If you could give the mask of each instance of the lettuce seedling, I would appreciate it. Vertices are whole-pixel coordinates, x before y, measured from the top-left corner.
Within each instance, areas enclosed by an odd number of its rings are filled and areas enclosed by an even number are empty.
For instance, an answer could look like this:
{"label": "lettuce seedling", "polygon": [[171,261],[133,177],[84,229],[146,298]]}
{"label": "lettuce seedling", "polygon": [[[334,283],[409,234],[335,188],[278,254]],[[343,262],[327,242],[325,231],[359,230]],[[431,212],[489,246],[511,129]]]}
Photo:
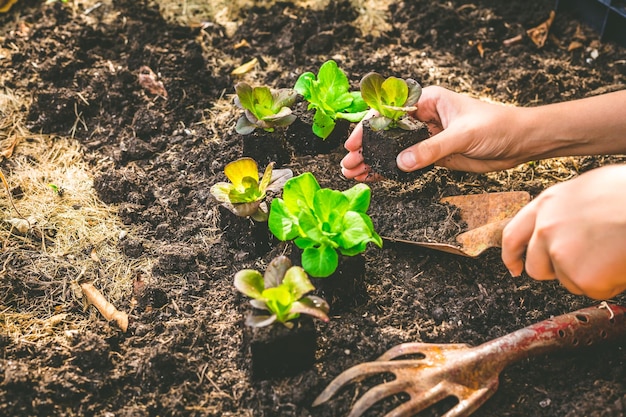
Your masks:
{"label": "lettuce seedling", "polygon": [[386,79],[378,73],[372,72],[364,76],[360,83],[361,92],[363,99],[370,107],[378,112],[378,116],[372,117],[369,121],[371,127],[376,130],[384,130],[397,127],[408,130],[414,130],[418,126],[405,116],[408,112],[417,110],[416,104],[421,95],[422,89],[418,82],[410,78],[405,80],[394,77],[390,77]]}
{"label": "lettuce seedling", "polygon": [[339,191],[320,187],[313,174],[308,172],[289,179],[283,187],[283,199],[277,198],[272,200],[268,223],[270,231],[281,241],[292,240],[302,251],[302,268],[313,277],[327,277],[335,271],[338,265],[339,254],[353,256],[365,251],[367,243],[372,242],[382,248],[382,238],[375,232],[373,224],[366,212],[370,204],[371,190],[367,185],[360,183],[345,191]]}
{"label": "lettuce seedling", "polygon": [[251,218],[257,221],[267,221],[268,217],[267,205],[264,200],[268,191],[279,191],[288,179],[294,175],[290,169],[273,170],[273,163],[269,164],[260,180],[256,161],[247,157],[228,163],[223,170],[230,182],[220,182],[213,185],[210,190],[211,194],[225,207],[238,216]]}
{"label": "lettuce seedling", "polygon": [[267,326],[275,322],[281,323],[290,328],[294,327],[291,321],[297,318],[303,313],[328,323],[329,304],[323,299],[314,295],[304,296],[315,289],[302,267],[292,266],[290,259],[285,256],[279,256],[271,261],[264,274],[252,269],[245,269],[235,273],[234,285],[240,292],[253,299],[249,302],[255,308],[268,311],[271,315],[249,315],[246,320],[247,325],[255,327]]}
{"label": "lettuce seedling", "polygon": [[294,87],[295,91],[304,97],[309,104],[308,109],[315,109],[312,131],[319,137],[325,140],[332,132],[336,124],[335,119],[345,119],[351,122],[359,122],[367,112],[367,105],[363,100],[359,91],[349,92],[350,85],[346,75],[337,65],[335,61],[329,60],[320,67],[317,77],[311,72],[306,72],[300,75]]}
{"label": "lettuce seedling", "polygon": [[272,132],[278,127],[284,127],[288,126],[295,121],[296,116],[292,114],[291,106],[295,103],[298,94],[292,89],[271,89],[266,86],[252,87],[248,84],[244,82],[236,83],[235,89],[236,93],[235,101],[235,105],[244,110],[244,114],[238,120],[235,127],[236,132],[243,135],[252,133],[257,128],[261,128],[268,132]]}

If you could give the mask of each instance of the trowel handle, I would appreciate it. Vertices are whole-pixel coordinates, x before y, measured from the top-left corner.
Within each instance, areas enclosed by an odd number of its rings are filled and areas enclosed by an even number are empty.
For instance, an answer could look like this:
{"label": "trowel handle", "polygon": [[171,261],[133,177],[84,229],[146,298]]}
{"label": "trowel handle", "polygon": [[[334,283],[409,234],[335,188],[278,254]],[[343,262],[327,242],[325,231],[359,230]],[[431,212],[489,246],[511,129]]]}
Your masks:
{"label": "trowel handle", "polygon": [[551,352],[560,349],[569,349],[595,345],[602,342],[616,341],[622,338],[626,340],[626,307],[603,303],[602,305],[583,309],[551,318],[529,326],[484,344],[478,348],[486,350],[485,354],[492,356],[496,360],[501,360],[506,364],[528,357]]}

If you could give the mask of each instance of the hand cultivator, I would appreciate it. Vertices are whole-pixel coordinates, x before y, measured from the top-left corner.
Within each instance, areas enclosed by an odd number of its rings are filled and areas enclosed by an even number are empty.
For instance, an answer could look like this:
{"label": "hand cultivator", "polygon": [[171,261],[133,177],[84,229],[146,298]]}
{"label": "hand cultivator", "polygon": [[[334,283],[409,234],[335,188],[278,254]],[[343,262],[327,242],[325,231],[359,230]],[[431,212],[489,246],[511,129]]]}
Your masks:
{"label": "hand cultivator", "polygon": [[[348,417],[360,417],[370,407],[384,398],[404,392],[409,395],[410,399],[389,412],[385,417],[409,417],[453,395],[460,401],[442,417],[466,417],[473,413],[497,390],[500,372],[508,365],[522,359],[560,349],[590,346],[602,342],[617,340],[626,336],[626,307],[604,304],[599,307],[590,307],[549,319],[521,329],[476,347],[471,347],[465,344],[448,344],[406,343],[393,347],[375,361],[357,365],[338,375],[317,398],[313,405],[317,406],[327,401],[346,384],[380,373],[393,373],[397,379],[373,387],[354,404]],[[408,355],[421,355],[422,359],[400,359]]]}

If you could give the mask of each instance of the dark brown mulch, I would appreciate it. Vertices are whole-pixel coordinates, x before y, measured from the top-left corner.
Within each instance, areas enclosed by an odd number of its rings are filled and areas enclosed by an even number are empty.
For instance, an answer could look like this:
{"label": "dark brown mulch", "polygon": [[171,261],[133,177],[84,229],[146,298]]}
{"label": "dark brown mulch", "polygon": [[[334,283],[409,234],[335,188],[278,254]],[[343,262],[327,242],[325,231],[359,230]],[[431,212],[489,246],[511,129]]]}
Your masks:
{"label": "dark brown mulch", "polygon": [[[130,259],[152,258],[156,260],[127,334],[101,322],[76,334],[66,346],[17,343],[8,335],[0,336],[0,414],[10,416],[86,415],[101,416],[338,416],[347,414],[356,392],[352,387],[326,406],[311,408],[312,399],[342,370],[375,357],[402,341],[478,344],[552,316],[598,303],[569,294],[556,283],[509,277],[495,248],[475,260],[387,242],[382,249],[372,247],[365,253],[367,299],[333,317],[328,324],[315,322],[319,334],[315,366],[292,377],[259,381],[252,379],[248,354],[242,350],[243,317],[248,311],[247,301],[232,286],[233,273],[244,268],[262,268],[283,246],[270,238],[267,245],[255,245],[249,236],[258,226],[228,218],[208,192],[211,185],[224,179],[222,167],[242,154],[241,138],[231,132],[234,120],[223,121],[215,116],[228,110],[216,105],[225,94],[232,94],[236,79],[229,74],[238,65],[257,56],[261,62],[254,81],[277,87],[292,86],[300,72],[315,71],[328,58],[336,59],[352,81],[371,71],[418,80],[423,86],[436,84],[478,96],[530,106],[577,98],[625,87],[626,49],[599,41],[597,34],[582,25],[582,48],[567,51],[580,23],[569,15],[557,15],[549,42],[540,50],[527,39],[508,48],[501,42],[545,21],[554,2],[545,0],[460,2],[399,1],[390,6],[391,31],[377,38],[362,34],[351,24],[359,14],[347,1],[334,2],[320,12],[281,2],[269,8],[255,7],[241,12],[242,25],[232,39],[219,24],[210,21],[203,27],[182,27],[164,20],[154,6],[143,1],[119,0],[76,16],[64,3],[22,2],[1,19],[7,33],[0,45],[9,55],[0,59],[2,87],[33,96],[28,125],[34,131],[75,136],[85,149],[101,200],[118,206],[120,217],[133,233],[119,244]],[[524,360],[503,371],[499,392],[474,414],[478,416],[615,416],[626,395],[626,355],[623,342]],[[502,176],[465,174],[436,169],[408,187],[390,181],[374,185],[370,215],[381,231],[403,222],[418,222],[427,234],[441,227],[432,220],[432,204],[444,195],[516,189],[537,193],[555,180],[548,164],[536,163]],[[345,152],[339,146],[320,156],[293,153],[287,164],[296,174],[313,171],[322,186],[345,190],[354,184],[340,176],[339,163]],[[19,286],[31,253],[0,260],[2,278],[15,293],[35,293],[42,288]],[[168,92],[167,100],[144,92],[137,80],[137,71],[145,64],[159,74]],[[572,175],[603,163],[601,158],[584,158],[567,166]],[[1,296],[3,307],[27,313],[29,305],[17,305],[11,291]],[[202,239],[215,226],[216,213],[221,216],[219,240]],[[29,25],[28,35],[15,30],[19,21]],[[250,48],[232,47],[246,39]],[[369,415],[381,415],[386,402]],[[10,159],[1,166],[11,171]],[[411,215],[401,220],[401,211]]]}

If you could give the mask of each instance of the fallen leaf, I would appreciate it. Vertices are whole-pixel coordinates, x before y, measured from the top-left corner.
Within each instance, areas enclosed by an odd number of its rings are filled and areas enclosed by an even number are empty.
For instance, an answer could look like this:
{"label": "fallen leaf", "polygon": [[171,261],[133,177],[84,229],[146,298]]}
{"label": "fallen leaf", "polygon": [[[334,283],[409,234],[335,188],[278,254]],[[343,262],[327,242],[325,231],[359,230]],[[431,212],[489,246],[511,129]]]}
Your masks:
{"label": "fallen leaf", "polygon": [[533,42],[539,48],[543,47],[548,36],[549,30],[554,20],[556,11],[552,10],[548,19],[537,26],[528,30],[527,29],[527,34]]}
{"label": "fallen leaf", "polygon": [[156,74],[147,66],[142,66],[139,70],[138,80],[140,85],[147,91],[152,94],[160,96],[167,98],[167,92],[164,86],[163,82],[159,81]]}
{"label": "fallen leaf", "polygon": [[234,69],[231,73],[233,75],[242,75],[250,71],[256,66],[258,62],[258,58],[254,58],[246,63]]}

